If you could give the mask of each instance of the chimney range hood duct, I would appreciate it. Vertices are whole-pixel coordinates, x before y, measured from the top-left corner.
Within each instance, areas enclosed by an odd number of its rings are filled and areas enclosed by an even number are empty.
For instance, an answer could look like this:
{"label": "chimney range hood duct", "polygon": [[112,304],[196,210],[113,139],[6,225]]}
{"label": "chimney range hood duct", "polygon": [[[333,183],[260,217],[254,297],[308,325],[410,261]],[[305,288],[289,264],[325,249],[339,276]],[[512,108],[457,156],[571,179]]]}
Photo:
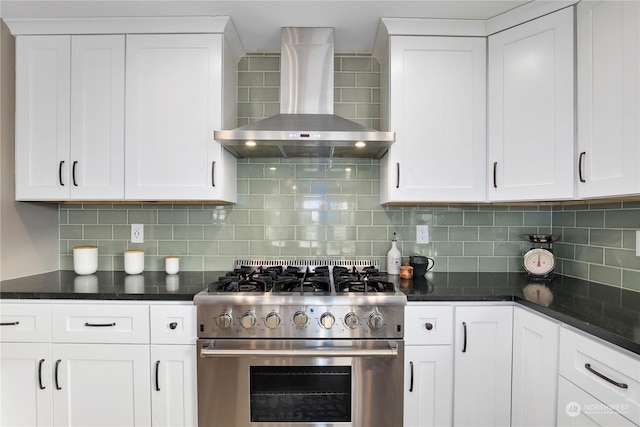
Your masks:
{"label": "chimney range hood duct", "polygon": [[308,28],[286,27],[281,29],[281,59],[280,114],[231,130],[215,131],[214,138],[219,141],[232,153],[238,157],[277,157],[292,158],[303,157],[326,158],[381,158],[395,139],[395,132],[380,132],[333,114],[334,72],[334,61],[333,28]]}

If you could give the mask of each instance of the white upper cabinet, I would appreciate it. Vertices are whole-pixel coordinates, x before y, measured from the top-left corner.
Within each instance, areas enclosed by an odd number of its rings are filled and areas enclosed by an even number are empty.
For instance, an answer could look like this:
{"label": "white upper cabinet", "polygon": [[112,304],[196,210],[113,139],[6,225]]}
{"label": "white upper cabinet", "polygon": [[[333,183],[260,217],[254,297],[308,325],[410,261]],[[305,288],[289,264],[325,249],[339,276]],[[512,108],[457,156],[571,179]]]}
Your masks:
{"label": "white upper cabinet", "polygon": [[16,200],[120,200],[124,194],[124,36],[17,36],[16,48]]}
{"label": "white upper cabinet", "polygon": [[391,36],[386,51],[382,59],[383,75],[389,82],[383,82],[383,112],[384,128],[396,132],[396,140],[381,162],[381,203],[477,201],[485,201],[486,85],[486,39],[482,37],[453,37]]}
{"label": "white upper cabinet", "polygon": [[[170,35],[127,35],[126,150],[126,200],[215,200],[229,202],[236,202],[236,160],[222,148],[221,144],[213,139],[214,130],[225,128],[222,114],[229,114],[230,120],[235,117],[235,97],[228,96],[230,91],[223,91],[223,85],[235,86],[235,74],[223,71],[224,36],[220,34],[174,34]],[[227,66],[235,67],[235,61],[228,61]],[[235,122],[226,127],[233,127]]]}
{"label": "white upper cabinet", "polygon": [[489,36],[488,71],[488,166],[487,171],[488,201],[544,200],[572,199],[574,195],[574,41],[573,8],[570,7]]}
{"label": "white upper cabinet", "polygon": [[640,3],[633,1],[582,1],[577,6],[577,51],[578,147],[577,158],[578,166],[577,193],[580,198],[615,196],[640,193],[640,82]]}

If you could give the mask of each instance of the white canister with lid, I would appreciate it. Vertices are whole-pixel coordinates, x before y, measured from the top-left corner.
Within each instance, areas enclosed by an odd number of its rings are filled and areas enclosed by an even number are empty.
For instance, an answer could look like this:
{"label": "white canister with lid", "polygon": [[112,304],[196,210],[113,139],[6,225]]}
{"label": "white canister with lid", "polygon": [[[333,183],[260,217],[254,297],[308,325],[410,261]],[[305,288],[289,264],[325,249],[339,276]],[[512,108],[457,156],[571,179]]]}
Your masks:
{"label": "white canister with lid", "polygon": [[75,273],[79,275],[89,275],[93,274],[97,271],[98,263],[98,246],[78,246],[73,248],[73,261]]}
{"label": "white canister with lid", "polygon": [[128,250],[124,252],[124,269],[127,274],[133,275],[142,273],[144,270],[144,250]]}

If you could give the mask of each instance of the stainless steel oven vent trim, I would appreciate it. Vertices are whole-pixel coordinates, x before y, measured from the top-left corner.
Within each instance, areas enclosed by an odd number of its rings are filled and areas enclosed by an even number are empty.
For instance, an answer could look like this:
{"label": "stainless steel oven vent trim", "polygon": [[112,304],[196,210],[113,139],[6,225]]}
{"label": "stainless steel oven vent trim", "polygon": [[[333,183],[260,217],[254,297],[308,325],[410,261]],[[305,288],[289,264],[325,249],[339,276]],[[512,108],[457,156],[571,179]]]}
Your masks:
{"label": "stainless steel oven vent trim", "polygon": [[313,270],[315,267],[322,266],[340,266],[350,268],[356,267],[356,269],[372,266],[378,270],[380,267],[380,261],[368,259],[358,260],[332,259],[262,259],[258,260],[254,259],[239,259],[235,261],[235,268],[239,268],[243,266],[254,267],[263,267],[280,266],[285,267],[289,266],[296,267],[308,267]]}

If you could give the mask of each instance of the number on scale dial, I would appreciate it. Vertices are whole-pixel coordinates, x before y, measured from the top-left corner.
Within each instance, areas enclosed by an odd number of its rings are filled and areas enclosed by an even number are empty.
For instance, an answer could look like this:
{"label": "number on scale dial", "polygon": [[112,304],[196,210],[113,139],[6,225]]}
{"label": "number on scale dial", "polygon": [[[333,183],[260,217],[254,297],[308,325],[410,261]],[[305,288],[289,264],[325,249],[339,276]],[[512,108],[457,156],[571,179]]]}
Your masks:
{"label": "number on scale dial", "polygon": [[545,275],[552,271],[555,265],[555,258],[552,252],[543,248],[533,248],[526,253],[523,258],[524,268],[530,273],[534,275]]}

